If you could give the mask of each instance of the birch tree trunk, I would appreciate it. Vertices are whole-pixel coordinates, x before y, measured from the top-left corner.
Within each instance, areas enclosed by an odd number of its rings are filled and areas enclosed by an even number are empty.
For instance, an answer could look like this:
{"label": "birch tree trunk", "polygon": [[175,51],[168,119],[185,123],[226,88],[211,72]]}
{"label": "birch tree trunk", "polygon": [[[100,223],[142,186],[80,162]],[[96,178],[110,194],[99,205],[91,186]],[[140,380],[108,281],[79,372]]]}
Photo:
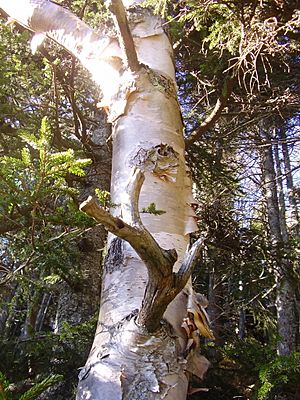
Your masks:
{"label": "birch tree trunk", "polygon": [[[107,5],[112,13],[117,33],[101,37],[67,10],[45,0],[24,0],[25,8],[19,8],[19,0],[0,0],[0,5],[8,15],[39,35],[44,35],[58,42],[75,55],[90,72],[103,93],[100,106],[105,108],[112,126],[113,152],[111,194],[111,211],[101,206],[91,197],[81,205],[81,209],[101,223],[111,232],[103,277],[99,322],[92,349],[85,367],[80,372],[77,399],[112,400],[157,399],[182,400],[186,398],[189,372],[202,377],[208,367],[208,361],[198,353],[199,333],[212,338],[204,308],[207,304],[203,296],[193,293],[188,280],[204,240],[199,239],[188,252],[189,233],[196,230],[190,179],[185,162],[182,120],[177,98],[172,47],[163,27],[163,21],[149,10],[137,6],[141,1],[125,0],[126,12],[120,0],[107,1]],[[139,214],[143,209],[152,213]]]}
{"label": "birch tree trunk", "polygon": [[273,267],[277,282],[276,295],[277,325],[278,333],[280,337],[278,344],[278,353],[281,355],[287,355],[296,350],[297,326],[297,320],[295,306],[295,288],[292,279],[291,263],[288,257],[287,245],[284,242],[280,224],[280,215],[274,163],[272,147],[269,136],[266,132],[260,132],[266,141],[263,150],[263,173],[264,189],[267,208],[268,222],[270,233],[271,250],[273,254]]}

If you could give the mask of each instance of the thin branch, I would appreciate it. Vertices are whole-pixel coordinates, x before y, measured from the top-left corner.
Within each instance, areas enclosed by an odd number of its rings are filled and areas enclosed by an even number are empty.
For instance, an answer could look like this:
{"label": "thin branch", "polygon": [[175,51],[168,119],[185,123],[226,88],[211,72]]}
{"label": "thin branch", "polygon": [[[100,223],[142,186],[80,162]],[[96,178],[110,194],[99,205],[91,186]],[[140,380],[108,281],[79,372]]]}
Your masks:
{"label": "thin branch", "polygon": [[0,285],[7,283],[10,279],[12,279],[14,275],[15,275],[20,271],[27,267],[30,263],[31,262],[34,255],[35,255],[35,251],[32,251],[30,255],[28,256],[27,260],[16,269],[14,271],[7,273],[5,277],[0,280]]}
{"label": "thin branch", "polygon": [[230,79],[226,79],[220,96],[217,101],[213,110],[206,118],[196,130],[191,133],[189,137],[185,140],[186,148],[190,146],[196,141],[207,131],[214,125],[219,118],[231,95],[233,88],[233,78],[228,78]]}
{"label": "thin branch", "polygon": [[[54,57],[50,55],[43,45],[40,49],[40,53],[46,58],[51,65],[54,70],[55,68],[55,76],[58,82],[64,90],[66,96],[70,102],[73,114],[74,124],[74,134],[89,151],[90,149],[88,145],[87,128],[85,118],[83,114],[79,108],[76,102],[74,94],[74,62],[76,58],[72,57],[72,64],[70,77],[68,81],[63,70],[59,66],[54,63],[55,59]],[[55,131],[55,143],[60,144],[66,148],[72,148],[77,149],[78,147],[73,143],[75,142],[62,137],[61,135],[57,136]]]}
{"label": "thin branch", "polygon": [[138,72],[141,66],[138,60],[136,51],[132,36],[130,30],[124,6],[121,0],[110,0],[107,5],[110,11],[113,15],[114,22],[118,33],[120,46],[124,54],[124,60],[125,66],[129,68],[132,72]]}

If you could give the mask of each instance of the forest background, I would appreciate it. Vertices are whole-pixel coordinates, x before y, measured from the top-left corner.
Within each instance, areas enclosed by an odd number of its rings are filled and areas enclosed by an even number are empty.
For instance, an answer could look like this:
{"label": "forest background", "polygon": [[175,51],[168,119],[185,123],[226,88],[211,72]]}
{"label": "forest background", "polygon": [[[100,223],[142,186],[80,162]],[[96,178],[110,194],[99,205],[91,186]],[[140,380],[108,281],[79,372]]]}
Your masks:
{"label": "forest background", "polygon": [[[300,308],[299,259],[299,73],[300,7],[297,1],[188,1],[157,1],[152,7],[165,18],[174,48],[179,98],[185,127],[187,161],[192,173],[196,198],[199,232],[207,235],[193,278],[197,291],[206,295],[210,302],[207,309],[216,341],[202,339],[201,351],[212,363],[205,380],[196,383],[204,390],[189,394],[194,399],[297,399],[300,395],[299,313]],[[52,42],[46,41],[38,50],[30,48],[31,33],[19,26],[4,25],[7,19],[3,12],[1,25],[0,106],[0,285],[1,376],[0,397],[7,398],[74,399],[79,368],[83,366],[91,346],[97,319],[102,264],[105,257],[105,230],[77,209],[80,203],[96,189],[99,201],[108,207],[111,160],[111,134],[105,110],[97,105],[102,94],[95,90],[88,75],[72,55]],[[58,1],[96,29],[111,18],[103,3],[90,0]],[[154,205],[148,212],[158,213]]]}

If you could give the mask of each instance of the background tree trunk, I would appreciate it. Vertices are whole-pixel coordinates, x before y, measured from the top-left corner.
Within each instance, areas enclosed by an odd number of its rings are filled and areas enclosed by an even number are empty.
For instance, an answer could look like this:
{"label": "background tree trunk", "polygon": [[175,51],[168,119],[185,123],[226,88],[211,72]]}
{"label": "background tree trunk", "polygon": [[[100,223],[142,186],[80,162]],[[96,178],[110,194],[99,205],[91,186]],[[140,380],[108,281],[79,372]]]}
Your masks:
{"label": "background tree trunk", "polygon": [[268,133],[262,132],[262,135],[265,139],[265,143],[262,156],[263,168],[264,191],[266,200],[268,219],[268,223],[270,231],[270,242],[273,267],[277,282],[276,297],[277,323],[278,333],[280,337],[278,344],[278,353],[281,355],[287,355],[296,349],[297,327],[297,320],[295,306],[295,288],[292,282],[292,275],[290,262],[287,256],[287,243],[284,242],[280,224],[280,217],[277,187],[276,183],[277,179],[275,171],[272,147]]}
{"label": "background tree trunk", "polygon": [[278,130],[279,132],[279,137],[281,140],[282,152],[283,154],[284,168],[286,179],[286,184],[288,192],[288,198],[290,207],[293,226],[293,233],[299,238],[299,216],[297,203],[295,197],[295,189],[294,185],[291,165],[289,151],[287,142],[287,138],[284,127],[280,127]]}
{"label": "background tree trunk", "polygon": [[[81,323],[95,316],[99,307],[99,300],[100,294],[103,256],[106,243],[107,233],[103,226],[98,225],[87,230],[78,240],[77,247],[80,253],[78,264],[78,273],[82,278],[79,285],[72,287],[67,281],[60,284],[55,325],[55,331],[59,333],[64,321],[73,324]],[[94,161],[91,167],[87,168],[86,176],[84,180],[84,184],[80,191],[79,201],[81,202],[90,195],[94,195],[96,188],[101,190],[108,191],[110,186],[111,162],[111,152],[109,147],[107,141],[111,133],[111,127],[107,122],[104,113],[98,113],[99,125],[92,133],[91,138],[92,149],[91,156]]]}

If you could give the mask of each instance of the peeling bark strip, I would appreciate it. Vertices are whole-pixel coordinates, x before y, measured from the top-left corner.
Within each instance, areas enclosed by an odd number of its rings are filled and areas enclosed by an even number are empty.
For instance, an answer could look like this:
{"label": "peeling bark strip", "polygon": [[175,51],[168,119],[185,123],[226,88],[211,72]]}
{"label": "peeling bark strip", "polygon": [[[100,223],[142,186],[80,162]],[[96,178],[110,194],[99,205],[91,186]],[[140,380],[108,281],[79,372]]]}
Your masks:
{"label": "peeling bark strip", "polygon": [[171,339],[163,328],[151,336],[136,325],[133,318],[128,321],[124,320],[113,332],[111,336],[110,344],[106,351],[96,362],[89,364],[81,370],[80,375],[81,384],[90,389],[78,393],[77,400],[93,399],[106,400],[111,400],[115,399],[122,400],[180,399],[185,400],[187,389],[187,381],[185,375],[185,361],[177,362],[177,351],[175,338]]}
{"label": "peeling bark strip", "polygon": [[[113,153],[111,195],[112,202],[120,206],[114,207],[111,213],[100,207],[94,199],[90,198],[81,205],[81,209],[103,224],[111,233],[124,240],[122,246],[123,264],[127,268],[113,268],[104,272],[99,322],[92,349],[86,365],[82,372],[77,395],[78,400],[124,400],[147,399],[182,400],[186,399],[188,379],[186,369],[201,377],[207,367],[195,350],[186,356],[188,338],[181,329],[183,318],[187,316],[187,308],[193,295],[192,287],[187,287],[188,295],[182,291],[197,260],[197,254],[204,241],[199,240],[187,253],[189,234],[197,229],[190,180],[184,158],[185,154],[182,119],[175,91],[176,87],[172,48],[163,26],[163,21],[149,10],[130,6],[138,5],[143,0],[124,0],[125,7],[130,8],[132,23],[129,30],[125,12],[120,0],[110,0],[119,38],[102,37],[68,11],[58,5],[45,0],[22,0],[22,8],[19,0],[0,0],[0,5],[6,13],[32,31],[43,34],[59,43],[76,56],[91,74],[93,79],[101,88],[103,95],[101,103],[108,111],[108,118],[112,125]],[[145,149],[150,168],[141,171],[143,164],[132,165],[132,160],[140,149]],[[205,321],[205,312],[194,306],[188,309],[190,318],[194,318],[195,327],[201,330],[200,317]],[[162,215],[140,214],[139,209],[147,208],[150,202],[166,212]],[[162,316],[172,325],[173,337],[160,327]],[[194,339],[200,333],[196,330],[192,332]],[[132,317],[135,310],[139,310],[137,317]]]}

